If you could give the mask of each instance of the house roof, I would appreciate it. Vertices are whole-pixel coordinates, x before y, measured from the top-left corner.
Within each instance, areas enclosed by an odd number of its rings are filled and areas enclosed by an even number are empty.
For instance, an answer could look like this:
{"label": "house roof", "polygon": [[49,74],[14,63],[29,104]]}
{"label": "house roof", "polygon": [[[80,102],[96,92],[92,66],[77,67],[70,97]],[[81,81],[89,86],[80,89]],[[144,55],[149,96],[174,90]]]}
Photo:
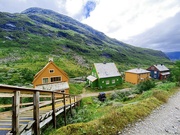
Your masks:
{"label": "house roof", "polygon": [[132,69],[125,72],[140,74],[145,73],[149,73],[150,71],[144,69],[138,68],[134,68],[136,69]]}
{"label": "house roof", "polygon": [[162,64],[157,64],[159,65],[153,65],[160,71],[165,71],[169,70],[166,66]]}
{"label": "house roof", "polygon": [[55,65],[53,61],[49,61],[36,75],[34,77],[33,84],[45,70],[47,68],[49,68],[47,67],[51,64],[61,72],[64,76],[68,78],[68,76],[65,72]]}
{"label": "house roof", "polygon": [[99,78],[105,78],[112,77],[121,76],[121,75],[118,70],[115,64],[113,63],[94,63],[95,68]]}
{"label": "house roof", "polygon": [[161,73],[161,75],[169,75],[171,73],[169,72],[165,72]]}
{"label": "house roof", "polygon": [[86,78],[92,82],[94,82],[97,78],[91,75],[90,75]]}

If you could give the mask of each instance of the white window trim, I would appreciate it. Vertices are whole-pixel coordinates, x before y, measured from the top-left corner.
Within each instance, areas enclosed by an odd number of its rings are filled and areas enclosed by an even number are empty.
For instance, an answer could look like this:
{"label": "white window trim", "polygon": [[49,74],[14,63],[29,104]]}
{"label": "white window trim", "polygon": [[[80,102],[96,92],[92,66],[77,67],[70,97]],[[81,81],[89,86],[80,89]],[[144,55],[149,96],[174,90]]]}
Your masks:
{"label": "white window trim", "polygon": [[113,79],[112,82],[112,84],[115,84],[115,79]]}
{"label": "white window trim", "polygon": [[[42,84],[46,84],[49,83],[49,77],[43,77],[42,80]],[[43,79],[48,79],[48,82],[46,83],[43,82]]]}
{"label": "white window trim", "polygon": [[106,83],[107,85],[111,83],[110,82],[109,80],[106,80]]}

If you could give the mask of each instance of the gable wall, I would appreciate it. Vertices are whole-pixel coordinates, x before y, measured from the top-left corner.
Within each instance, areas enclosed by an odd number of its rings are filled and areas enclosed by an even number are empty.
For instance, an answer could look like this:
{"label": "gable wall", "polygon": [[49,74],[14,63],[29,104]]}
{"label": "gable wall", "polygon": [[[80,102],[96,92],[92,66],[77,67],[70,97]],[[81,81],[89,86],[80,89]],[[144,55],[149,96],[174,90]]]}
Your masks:
{"label": "gable wall", "polygon": [[154,66],[149,67],[147,70],[150,71],[150,76],[155,79],[159,79],[160,75],[160,71]]}
{"label": "gable wall", "polygon": [[125,81],[133,84],[137,84],[138,82],[138,78],[137,74],[126,72],[125,73]]}
{"label": "gable wall", "polygon": [[[41,73],[33,84],[35,88],[36,85],[38,85],[42,84],[42,79],[44,78],[48,78],[48,83],[52,83],[50,82],[51,80],[50,79],[51,77],[55,77],[60,76],[61,77],[61,81],[64,82],[68,82],[68,78],[63,74],[59,71],[60,70],[55,67],[54,66],[54,65],[50,63],[42,72],[42,75]],[[55,71],[52,73],[50,73],[51,68],[52,69]]]}

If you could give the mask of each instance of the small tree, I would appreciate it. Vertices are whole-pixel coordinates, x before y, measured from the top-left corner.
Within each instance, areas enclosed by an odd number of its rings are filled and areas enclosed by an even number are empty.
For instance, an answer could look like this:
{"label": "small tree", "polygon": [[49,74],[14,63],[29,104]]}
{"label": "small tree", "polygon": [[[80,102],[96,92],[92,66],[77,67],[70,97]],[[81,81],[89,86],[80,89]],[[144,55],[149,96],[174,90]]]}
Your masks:
{"label": "small tree", "polygon": [[146,91],[150,90],[150,89],[155,87],[155,82],[152,80],[146,80],[148,81],[141,82],[141,83],[137,85],[137,93],[143,93],[141,92]]}
{"label": "small tree", "polygon": [[173,69],[172,70],[171,74],[172,78],[173,81],[178,82],[179,87],[180,85],[180,61],[176,61],[176,62]]}

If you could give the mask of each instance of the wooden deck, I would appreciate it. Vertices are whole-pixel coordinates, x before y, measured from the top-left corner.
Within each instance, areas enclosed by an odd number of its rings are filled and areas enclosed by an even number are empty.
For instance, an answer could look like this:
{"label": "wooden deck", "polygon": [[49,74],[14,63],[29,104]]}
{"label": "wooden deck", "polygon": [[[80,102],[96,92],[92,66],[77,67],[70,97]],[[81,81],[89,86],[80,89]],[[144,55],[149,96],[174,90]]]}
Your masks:
{"label": "wooden deck", "polygon": [[[40,128],[41,128],[51,121],[52,121],[54,129],[55,127],[56,129],[56,116],[63,113],[62,117],[63,115],[65,126],[66,124],[66,111],[69,110],[72,114],[72,108],[79,104],[79,103],[81,99],[79,97],[72,95],[61,93],[49,91],[45,91],[33,89],[24,88],[20,87],[16,87],[5,85],[0,85],[0,97],[7,98],[12,98],[12,104],[4,105],[0,105],[0,108],[6,108],[10,107],[12,109],[9,111],[0,113],[0,135],[7,135],[5,134],[14,135],[19,135],[17,134],[25,135],[29,135],[34,134],[39,135],[41,131],[40,132]],[[33,102],[29,103],[22,103],[21,100],[22,97],[25,97],[32,98]],[[48,98],[47,99],[49,100],[42,100],[44,99]]]}

